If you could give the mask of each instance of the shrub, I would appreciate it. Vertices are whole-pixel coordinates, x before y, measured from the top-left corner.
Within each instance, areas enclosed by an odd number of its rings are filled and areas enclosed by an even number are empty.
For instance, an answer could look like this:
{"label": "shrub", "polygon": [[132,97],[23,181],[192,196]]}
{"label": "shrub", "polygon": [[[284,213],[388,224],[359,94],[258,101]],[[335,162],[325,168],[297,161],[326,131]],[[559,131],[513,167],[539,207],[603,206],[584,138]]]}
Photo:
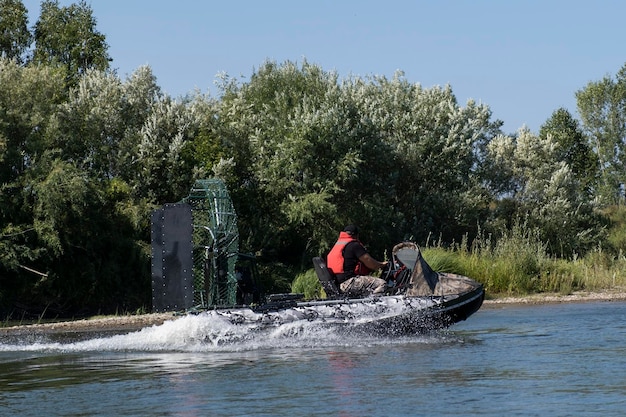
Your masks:
{"label": "shrub", "polygon": [[297,275],[291,286],[291,291],[294,293],[303,293],[306,299],[318,299],[325,298],[325,295],[320,284],[314,269],[310,269],[306,271]]}

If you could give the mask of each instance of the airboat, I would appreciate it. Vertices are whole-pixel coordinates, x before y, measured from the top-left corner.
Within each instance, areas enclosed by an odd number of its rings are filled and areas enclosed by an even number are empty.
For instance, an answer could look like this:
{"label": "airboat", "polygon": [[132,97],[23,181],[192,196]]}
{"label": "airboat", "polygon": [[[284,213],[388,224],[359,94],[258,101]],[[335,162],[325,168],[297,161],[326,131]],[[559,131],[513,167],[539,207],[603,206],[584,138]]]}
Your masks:
{"label": "airboat", "polygon": [[305,299],[303,294],[275,294],[263,295],[256,284],[257,271],[254,256],[239,252],[236,214],[224,183],[218,179],[204,179],[195,182],[188,197],[177,203],[167,204],[153,212],[151,218],[152,266],[152,306],[154,312],[174,312],[186,314],[210,314],[231,323],[255,330],[274,327],[290,323],[314,323],[353,332],[359,331],[377,335],[398,335],[417,334],[444,328],[466,319],[480,309],[485,295],[483,285],[471,278],[451,273],[434,271],[424,259],[418,245],[412,242],[401,242],[393,247],[390,265],[381,275],[389,284],[385,293],[361,297],[340,290],[335,277],[321,257],[312,258],[312,264],[326,297],[318,299]]}

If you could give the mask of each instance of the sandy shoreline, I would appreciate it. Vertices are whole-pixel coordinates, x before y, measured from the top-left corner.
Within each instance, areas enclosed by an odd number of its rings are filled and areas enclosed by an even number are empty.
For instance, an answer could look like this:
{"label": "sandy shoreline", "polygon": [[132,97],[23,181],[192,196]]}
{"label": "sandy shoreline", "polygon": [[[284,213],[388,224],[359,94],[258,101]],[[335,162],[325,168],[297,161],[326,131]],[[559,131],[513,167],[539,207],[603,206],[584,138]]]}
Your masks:
{"label": "sandy shoreline", "polygon": [[[180,317],[174,313],[153,313],[151,314],[116,316],[54,322],[0,327],[0,336],[14,336],[22,334],[67,333],[94,332],[111,332],[120,333],[138,330],[142,328],[161,324],[168,320]],[[530,305],[554,303],[626,301],[626,291],[608,290],[599,292],[578,292],[566,295],[556,294],[537,294],[521,297],[501,297],[485,300],[482,309],[497,308],[502,308],[508,305]]]}
{"label": "sandy shoreline", "polygon": [[618,301],[622,301],[626,300],[626,289],[621,288],[592,292],[582,291],[566,294],[544,293],[518,297],[498,297],[493,299],[485,300],[484,304],[482,308],[487,308],[504,304],[538,304],[561,303],[584,302],[597,302],[601,301],[605,302]]}
{"label": "sandy shoreline", "polygon": [[4,335],[38,334],[55,333],[109,332],[114,333],[124,333],[138,330],[142,328],[160,324],[178,317],[173,313],[154,313],[150,314],[101,317],[75,320],[63,320],[56,322],[29,324],[0,327],[0,338]]}

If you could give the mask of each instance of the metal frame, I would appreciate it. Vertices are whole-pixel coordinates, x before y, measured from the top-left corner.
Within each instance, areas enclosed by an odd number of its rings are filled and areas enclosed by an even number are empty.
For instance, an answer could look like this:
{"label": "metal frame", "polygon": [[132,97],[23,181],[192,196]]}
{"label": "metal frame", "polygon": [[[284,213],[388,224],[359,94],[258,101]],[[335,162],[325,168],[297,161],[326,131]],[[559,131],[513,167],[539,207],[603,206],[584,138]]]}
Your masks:
{"label": "metal frame", "polygon": [[225,184],[220,179],[204,179],[195,181],[188,197],[182,200],[191,206],[192,210],[193,232],[192,236],[193,246],[193,265],[194,303],[196,307],[205,308],[213,306],[231,306],[236,304],[237,280],[235,274],[235,268],[239,247],[239,235],[237,227],[237,217]]}

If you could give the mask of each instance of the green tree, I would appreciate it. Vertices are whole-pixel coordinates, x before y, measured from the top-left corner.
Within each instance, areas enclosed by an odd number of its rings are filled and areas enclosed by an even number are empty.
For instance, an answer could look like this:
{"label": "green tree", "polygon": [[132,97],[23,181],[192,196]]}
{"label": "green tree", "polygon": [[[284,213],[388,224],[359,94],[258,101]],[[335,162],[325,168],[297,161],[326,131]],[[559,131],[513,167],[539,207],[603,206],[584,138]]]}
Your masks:
{"label": "green tree", "polygon": [[491,114],[488,107],[469,102],[465,108],[458,106],[450,88],[427,90],[405,81],[401,73],[391,81],[384,78],[338,80],[336,73],[326,73],[317,66],[304,62],[300,67],[290,61],[281,65],[267,61],[246,85],[225,80],[219,115],[220,124],[217,136],[222,138],[226,155],[232,162],[225,165],[232,175],[238,213],[252,223],[242,222],[253,248],[274,247],[280,259],[301,259],[308,265],[311,254],[325,252],[336,237],[337,230],[349,222],[358,222],[371,235],[379,238],[370,245],[380,254],[400,238],[426,238],[429,232],[446,233],[447,238],[461,237],[463,227],[475,229],[478,214],[487,204],[477,176],[482,150],[501,123],[488,121]]}
{"label": "green tree", "polygon": [[599,160],[600,180],[597,196],[606,204],[623,202],[626,179],[626,65],[624,65],[614,79],[609,76],[605,76],[602,80],[588,83],[586,87],[576,92],[577,105],[584,131],[588,134],[594,151],[597,155]]}
{"label": "green tree", "polygon": [[[184,104],[161,94],[149,67],[141,67],[124,83],[114,74],[104,71],[88,70],[78,81],[77,88],[71,89],[67,101],[59,106],[46,132],[51,151],[52,168],[60,164],[64,168],[53,178],[81,178],[90,188],[89,194],[95,203],[90,205],[83,200],[79,206],[90,208],[79,216],[92,220],[85,233],[98,239],[99,243],[85,242],[84,237],[71,233],[60,240],[62,250],[55,259],[64,258],[82,249],[82,254],[74,262],[82,267],[81,277],[93,281],[89,291],[91,303],[105,303],[104,293],[94,296],[94,288],[108,287],[107,294],[145,281],[146,244],[149,240],[149,220],[151,208],[165,203],[178,201],[188,193],[194,171],[194,157],[190,151],[198,117]],[[67,194],[48,194],[47,205],[43,206],[46,219],[52,217],[50,208],[55,204],[74,206],[74,201],[67,202],[61,198]],[[123,285],[119,282],[120,274],[127,274],[132,270],[137,278]],[[64,223],[61,230],[72,230],[78,215]],[[39,179],[49,186],[50,176],[43,167]],[[133,294],[123,290],[124,297],[118,299],[125,300]],[[119,270],[125,264],[127,272]],[[48,221],[41,224],[55,224]]]}
{"label": "green tree", "polygon": [[329,73],[305,61],[300,67],[291,61],[280,65],[267,61],[247,84],[226,83],[220,109],[220,133],[226,152],[233,162],[222,165],[231,168],[237,181],[231,188],[236,190],[234,199],[238,211],[246,221],[240,223],[251,249],[275,248],[273,256],[292,263],[303,262],[309,267],[311,254],[326,250],[336,238],[337,230],[348,222],[358,222],[374,236],[380,229],[380,212],[391,213],[391,201],[379,192],[383,183],[376,178],[384,156],[388,155],[379,139],[374,125],[361,118],[353,99],[339,83],[336,73]]}
{"label": "green tree", "polygon": [[173,101],[167,96],[155,103],[149,116],[139,132],[139,139],[133,176],[131,182],[138,196],[148,198],[156,203],[175,202],[186,196],[193,179],[194,157],[190,151],[193,147],[192,138],[198,123],[188,111],[184,104]]}
{"label": "green tree", "polygon": [[52,153],[37,168],[38,176],[32,183],[33,224],[43,253],[40,262],[44,262],[47,277],[30,277],[32,284],[28,291],[29,303],[34,306],[49,305],[62,315],[76,315],[83,311],[98,311],[110,313],[148,303],[149,281],[145,273],[148,259],[145,252],[136,240],[137,234],[131,222],[123,216],[115,199],[111,199],[107,189],[103,189],[101,181],[90,176],[90,172],[77,168],[73,163],[62,161]]}
{"label": "green tree", "polygon": [[71,314],[79,308],[113,312],[117,308],[135,308],[149,303],[149,214],[154,205],[178,201],[187,194],[193,169],[193,155],[185,152],[195,131],[196,117],[186,105],[161,96],[149,68],[141,68],[124,83],[109,72],[89,70],[78,79],[77,88],[66,90],[63,70],[45,65],[21,67],[14,61],[0,59],[0,200],[3,208],[0,212],[0,276],[6,297],[28,303],[34,308],[52,303],[58,313]]}
{"label": "green tree", "polygon": [[28,28],[28,16],[26,8],[21,0],[0,0],[0,57],[11,59],[15,59],[19,64],[24,60],[25,53],[31,42],[31,34]]}
{"label": "green tree", "polygon": [[[193,97],[189,107],[190,111],[199,115],[198,124],[198,131],[194,138],[194,145],[193,152],[198,162],[199,175],[203,176],[208,175],[214,175],[221,169],[220,165],[226,156],[221,140],[217,133],[219,122],[217,115],[219,105],[218,101],[207,96],[197,95]],[[228,177],[228,173],[224,172],[219,174],[222,177]]]}
{"label": "green tree", "polygon": [[[289,62],[282,65],[267,61],[251,78],[248,84],[238,84],[225,78],[222,88],[223,92],[219,110],[219,129],[215,136],[221,138],[226,160],[216,168],[227,177],[239,217],[243,245],[249,249],[276,248],[274,255],[283,259],[296,257],[296,262],[315,234],[335,216],[334,207],[327,201],[337,188],[334,184],[338,162],[333,151],[344,135],[334,134],[346,124],[336,115],[337,86],[336,75],[326,73],[317,66],[304,62],[301,67]],[[224,172],[227,167],[231,173]],[[321,218],[323,223],[316,224]]]}
{"label": "green tree", "polygon": [[566,109],[561,108],[555,111],[552,115],[540,129],[539,136],[544,138],[550,135],[555,142],[559,145],[555,158],[560,161],[565,161],[570,168],[573,176],[580,184],[581,192],[585,193],[588,199],[592,199],[597,182],[599,163],[598,158],[589,144],[587,138],[579,127],[578,123]]}
{"label": "green tree", "polygon": [[[430,233],[441,237],[448,242],[460,238],[464,233],[475,232],[480,218],[487,205],[486,195],[480,182],[480,169],[484,147],[499,130],[501,121],[490,122],[491,110],[485,105],[478,105],[470,99],[464,108],[459,106],[450,86],[426,89],[417,84],[408,83],[400,72],[391,80],[377,76],[371,83],[355,82],[350,89],[357,103],[358,113],[361,120],[371,120],[383,145],[375,148],[375,157],[370,160],[368,165],[379,178],[386,178],[384,186],[377,192],[391,200],[393,211],[401,214],[402,222],[390,219],[389,229],[398,229],[403,234],[395,238],[412,238],[423,242]],[[391,159],[381,163],[387,157]]]}
{"label": "green tree", "polygon": [[129,127],[125,125],[123,113],[124,107],[124,101],[122,83],[116,75],[96,70],[88,70],[78,81],[77,88],[71,90],[68,99],[58,107],[46,133],[50,148],[58,149],[63,160],[73,161],[78,168],[96,177],[104,178],[110,178],[116,175],[116,160],[118,153],[118,145]]}
{"label": "green tree", "polygon": [[97,31],[92,9],[84,0],[66,7],[59,7],[59,0],[46,0],[41,3],[41,13],[39,19],[35,24],[34,35],[35,46],[32,59],[35,64],[60,65],[66,68],[67,74],[72,86],[80,76],[90,69],[104,70],[109,67],[110,58],[108,54],[108,47],[104,35]]}
{"label": "green tree", "polygon": [[[116,174],[131,187],[133,199],[146,199],[154,204],[160,204],[179,201],[186,196],[194,179],[201,173],[197,171],[196,157],[193,152],[194,140],[204,115],[193,105],[185,101],[177,101],[162,93],[150,68],[146,66],[137,69],[123,85],[123,103],[120,112],[124,128],[124,136],[117,151],[117,163]],[[195,103],[200,107],[202,99],[198,98]]]}
{"label": "green tree", "polygon": [[198,115],[189,110],[186,103],[174,101],[169,97],[161,94],[149,67],[140,67],[125,83],[114,74],[103,71],[89,70],[79,79],[77,88],[71,90],[68,100],[60,106],[46,134],[53,148],[58,149],[63,160],[72,161],[78,167],[103,181],[115,178],[126,183],[135,199],[147,198],[155,204],[177,201],[184,197],[191,184],[195,158],[192,152],[192,139],[198,125]]}
{"label": "green tree", "polygon": [[510,177],[501,183],[511,185],[498,195],[497,211],[501,219],[506,215],[509,219],[495,232],[504,233],[517,223],[524,224],[545,243],[552,254],[566,257],[584,254],[605,237],[600,216],[596,213],[594,204],[585,193],[581,193],[580,183],[563,157],[562,149],[551,134],[543,137],[532,134],[528,129],[521,129],[516,138],[505,136],[498,136],[488,146],[491,168]]}
{"label": "green tree", "polygon": [[56,106],[63,100],[64,96],[62,91],[63,81],[62,75],[57,70],[47,67],[20,67],[16,62],[5,59],[0,60],[0,182],[5,183],[14,181],[28,169],[47,146],[45,142],[44,132],[48,125],[50,116],[56,111]]}
{"label": "green tree", "polygon": [[45,67],[22,67],[12,60],[0,58],[0,207],[0,253],[0,270],[9,271],[18,275],[24,271],[20,266],[35,267],[40,253],[39,247],[34,230],[32,214],[32,203],[29,199],[32,189],[31,172],[43,155],[47,147],[45,135],[49,120],[63,96],[62,92],[64,83],[62,75],[53,69]]}

